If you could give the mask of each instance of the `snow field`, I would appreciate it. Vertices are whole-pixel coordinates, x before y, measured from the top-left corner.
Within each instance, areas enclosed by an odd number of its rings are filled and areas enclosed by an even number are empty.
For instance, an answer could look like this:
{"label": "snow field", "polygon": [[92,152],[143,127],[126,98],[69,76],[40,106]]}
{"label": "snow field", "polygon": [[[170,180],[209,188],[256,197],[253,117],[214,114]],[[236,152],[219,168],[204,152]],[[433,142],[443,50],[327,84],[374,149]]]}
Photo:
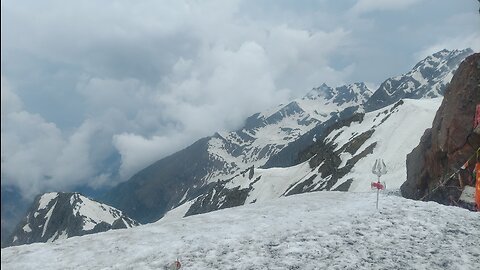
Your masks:
{"label": "snow field", "polygon": [[72,238],[51,243],[29,245],[1,249],[1,265],[3,269],[163,269],[178,257],[182,263],[184,269],[402,269],[477,269],[480,264],[480,215],[463,209],[422,202],[412,201],[388,194],[381,194],[379,211],[375,210],[375,193],[314,192],[276,199],[268,202],[248,205],[180,219],[168,219],[134,228]]}

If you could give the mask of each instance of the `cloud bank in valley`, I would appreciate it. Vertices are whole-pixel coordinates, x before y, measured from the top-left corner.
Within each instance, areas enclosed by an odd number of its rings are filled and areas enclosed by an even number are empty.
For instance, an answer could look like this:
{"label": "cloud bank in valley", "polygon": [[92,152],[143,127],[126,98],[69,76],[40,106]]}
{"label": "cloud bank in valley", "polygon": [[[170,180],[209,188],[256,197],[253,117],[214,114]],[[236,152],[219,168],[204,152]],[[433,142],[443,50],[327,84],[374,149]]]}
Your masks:
{"label": "cloud bank in valley", "polygon": [[1,155],[2,185],[16,185],[26,197],[50,190],[68,190],[81,186],[96,188],[114,185],[153,162],[219,130],[231,130],[241,126],[245,118],[256,112],[287,101],[324,82],[331,85],[361,81],[377,84],[387,77],[406,71],[420,57],[438,48],[480,48],[480,38],[476,26],[479,22],[476,3],[438,3],[432,0],[387,1],[301,1],[154,1],[131,2],[115,1],[100,4],[94,0],[71,3],[48,1],[2,1],[2,70]]}

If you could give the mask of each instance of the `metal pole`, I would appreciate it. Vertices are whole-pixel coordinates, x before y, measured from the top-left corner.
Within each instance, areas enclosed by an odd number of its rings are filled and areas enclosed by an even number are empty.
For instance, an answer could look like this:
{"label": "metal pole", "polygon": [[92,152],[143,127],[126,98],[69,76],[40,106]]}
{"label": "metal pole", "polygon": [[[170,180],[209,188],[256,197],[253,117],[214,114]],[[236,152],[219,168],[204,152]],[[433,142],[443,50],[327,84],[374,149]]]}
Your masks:
{"label": "metal pole", "polygon": [[[378,209],[379,195],[379,189],[377,185],[377,196],[376,205],[376,209]],[[380,176],[378,176],[378,180],[377,183],[380,183]]]}

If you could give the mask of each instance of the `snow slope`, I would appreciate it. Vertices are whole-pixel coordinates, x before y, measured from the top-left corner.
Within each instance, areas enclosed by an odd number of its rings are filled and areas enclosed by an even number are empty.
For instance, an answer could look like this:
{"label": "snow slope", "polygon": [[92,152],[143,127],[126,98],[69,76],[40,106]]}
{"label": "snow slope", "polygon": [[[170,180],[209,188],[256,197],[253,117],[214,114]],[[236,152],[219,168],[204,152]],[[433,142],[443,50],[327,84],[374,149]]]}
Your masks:
{"label": "snow slope", "polygon": [[[362,146],[356,152],[358,153],[373,143],[377,143],[371,155],[368,155],[357,162],[350,172],[340,179],[334,188],[349,179],[353,179],[352,185],[350,186],[349,191],[365,191],[370,189],[370,182],[376,180],[371,171],[372,166],[377,158],[383,158],[387,166],[388,172],[382,179],[387,185],[388,189],[399,189],[401,185],[406,179],[407,174],[406,169],[406,155],[410,153],[417,145],[425,130],[431,126],[437,110],[440,105],[443,98],[437,98],[435,99],[413,100],[405,99],[403,104],[395,107],[395,105],[366,114],[362,123],[352,123],[349,127],[344,127],[329,134],[327,138],[327,142],[334,142],[337,146],[335,150],[338,150],[357,135],[371,130],[375,130],[371,137],[364,142]],[[342,154],[342,164],[346,163],[353,155],[345,151]]]}
{"label": "snow slope", "polygon": [[128,230],[112,231],[62,240],[51,243],[41,243],[1,249],[1,269],[164,269],[178,257],[185,269],[346,269],[469,269],[476,270],[480,265],[480,214],[459,208],[445,206],[430,202],[413,201],[392,195],[380,194],[380,210],[375,210],[375,193],[314,192],[276,199],[265,203],[228,209],[181,219],[163,219],[155,223],[136,227]]}

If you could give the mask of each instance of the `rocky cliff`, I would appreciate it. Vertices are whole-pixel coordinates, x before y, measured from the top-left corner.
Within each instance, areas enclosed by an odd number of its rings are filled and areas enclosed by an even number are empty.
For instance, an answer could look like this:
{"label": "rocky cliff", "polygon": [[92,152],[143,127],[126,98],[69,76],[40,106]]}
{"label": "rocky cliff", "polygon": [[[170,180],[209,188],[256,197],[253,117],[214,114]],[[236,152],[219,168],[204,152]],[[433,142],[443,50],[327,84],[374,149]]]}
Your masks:
{"label": "rocky cliff", "polygon": [[463,185],[473,185],[471,174],[472,165],[468,167],[466,171],[459,170],[468,158],[472,157],[480,144],[479,135],[473,132],[473,124],[476,107],[480,102],[480,53],[475,53],[464,60],[460,65],[445,93],[444,99],[434,119],[432,127],[426,130],[419,145],[407,156],[407,180],[401,187],[402,195],[407,198],[433,200],[440,203],[449,204],[453,203],[459,198]]}

